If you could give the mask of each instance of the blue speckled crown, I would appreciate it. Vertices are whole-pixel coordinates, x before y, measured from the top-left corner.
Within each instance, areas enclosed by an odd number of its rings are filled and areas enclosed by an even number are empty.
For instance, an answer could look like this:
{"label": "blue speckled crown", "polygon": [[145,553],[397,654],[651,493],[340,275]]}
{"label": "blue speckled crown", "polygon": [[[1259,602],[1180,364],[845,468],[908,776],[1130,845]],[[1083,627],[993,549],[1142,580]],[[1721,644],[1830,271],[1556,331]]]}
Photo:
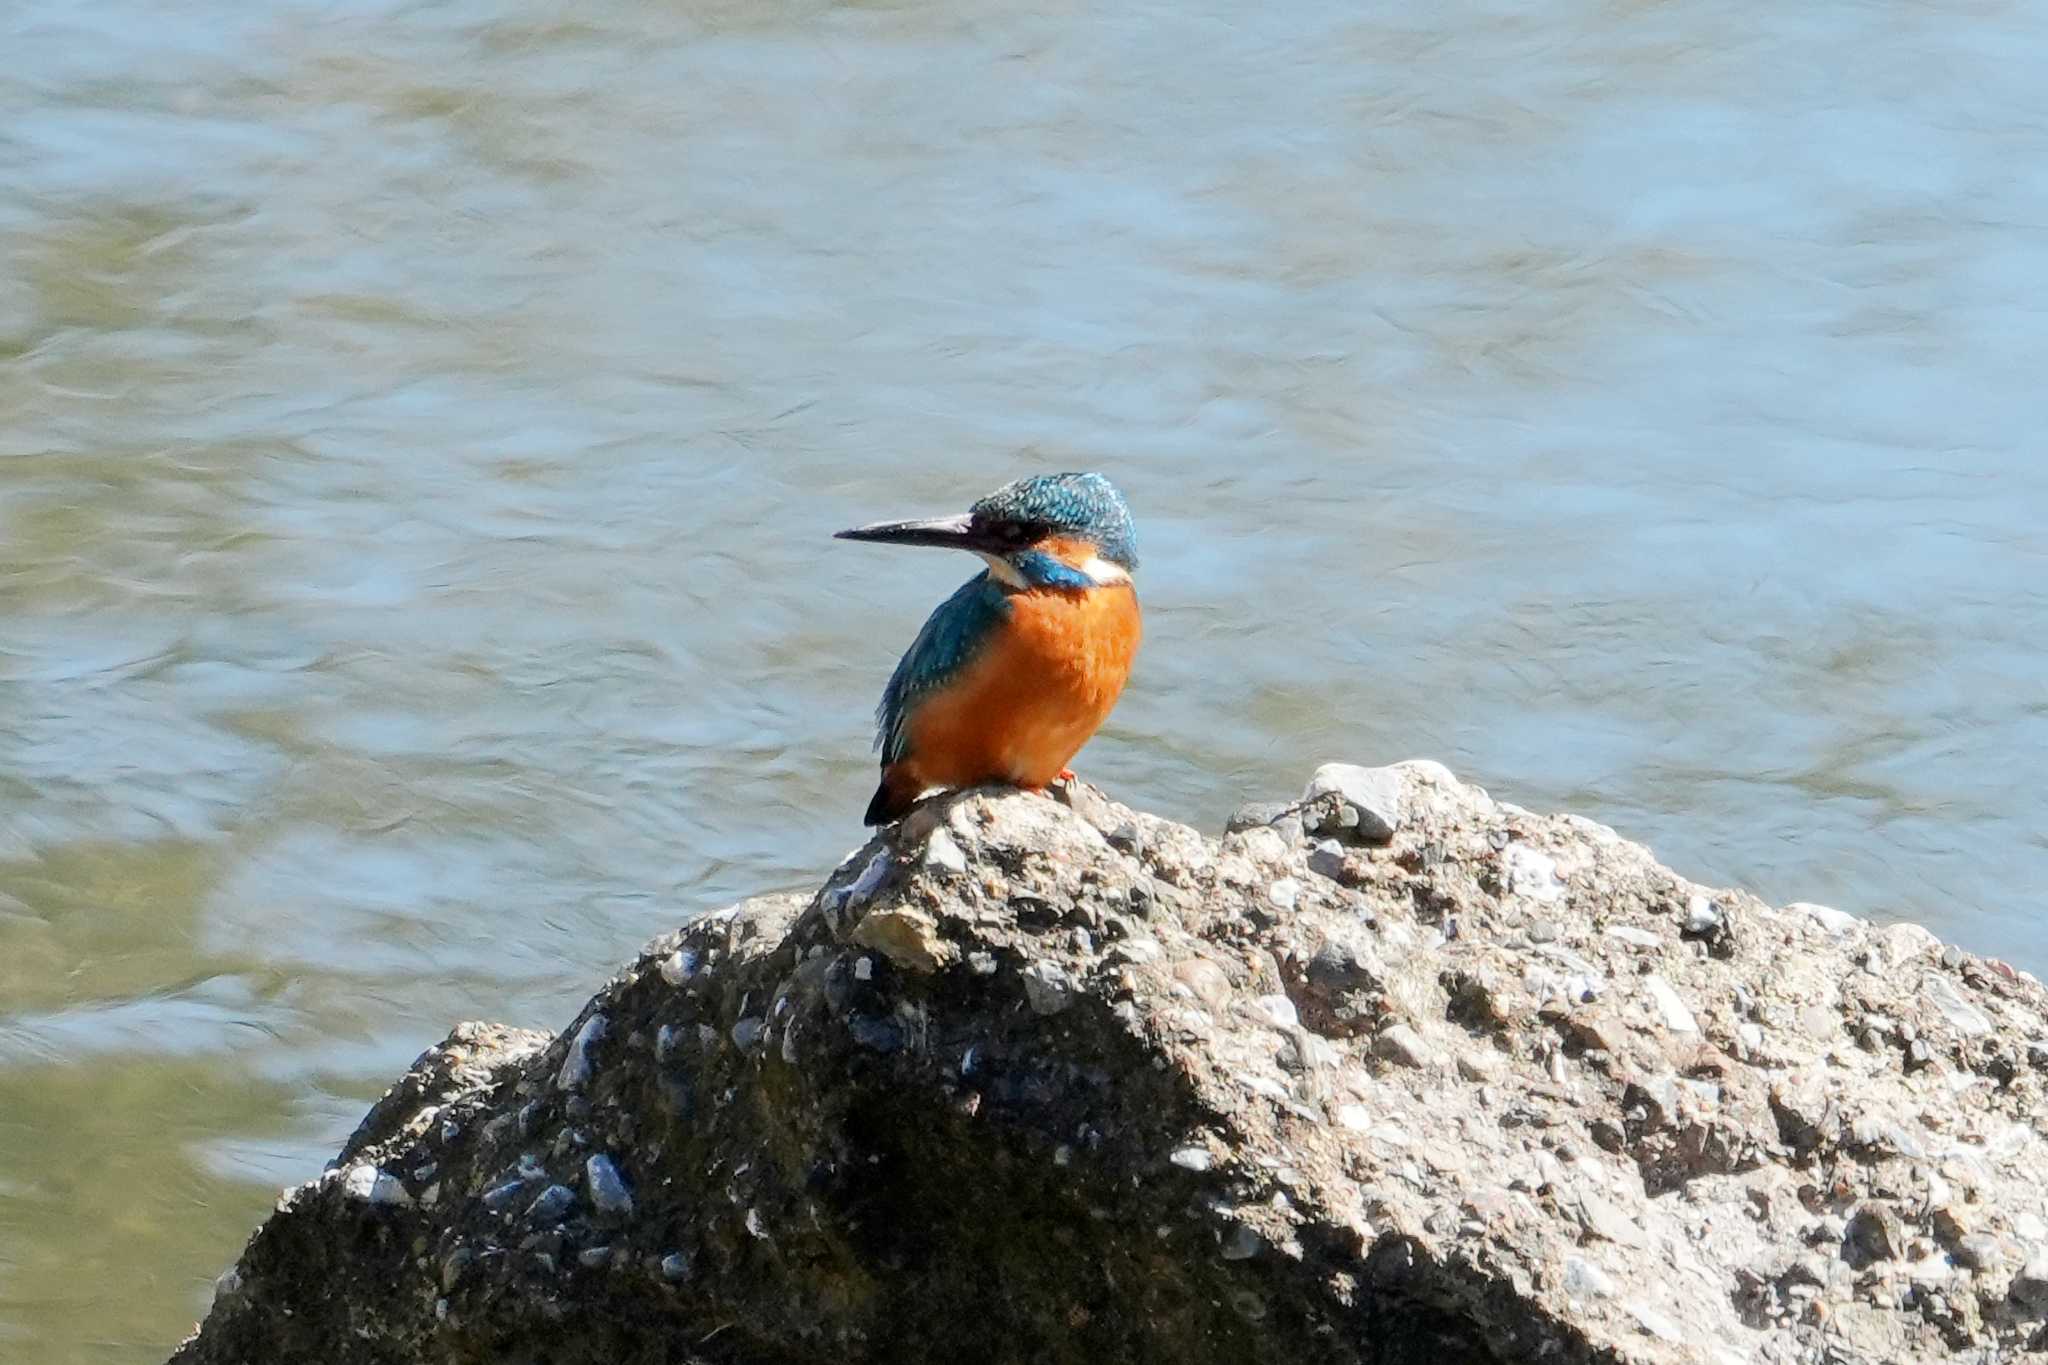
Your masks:
{"label": "blue speckled crown", "polygon": [[971,513],[976,521],[1011,520],[1044,525],[1050,534],[1085,537],[1099,548],[1103,558],[1132,572],[1137,568],[1134,525],[1125,501],[1114,485],[1099,473],[1069,472],[1029,477],[1010,483],[974,503]]}

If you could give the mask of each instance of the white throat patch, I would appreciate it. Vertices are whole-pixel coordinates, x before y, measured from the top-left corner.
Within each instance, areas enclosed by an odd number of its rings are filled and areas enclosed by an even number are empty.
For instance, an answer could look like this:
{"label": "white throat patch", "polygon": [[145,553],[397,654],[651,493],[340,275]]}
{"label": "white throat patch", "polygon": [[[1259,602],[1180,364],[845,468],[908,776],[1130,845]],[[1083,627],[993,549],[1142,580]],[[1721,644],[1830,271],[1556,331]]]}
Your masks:
{"label": "white throat patch", "polygon": [[988,564],[991,574],[999,581],[1012,588],[1023,589],[1028,586],[1026,582],[1013,566],[1003,556],[977,551],[975,552]]}

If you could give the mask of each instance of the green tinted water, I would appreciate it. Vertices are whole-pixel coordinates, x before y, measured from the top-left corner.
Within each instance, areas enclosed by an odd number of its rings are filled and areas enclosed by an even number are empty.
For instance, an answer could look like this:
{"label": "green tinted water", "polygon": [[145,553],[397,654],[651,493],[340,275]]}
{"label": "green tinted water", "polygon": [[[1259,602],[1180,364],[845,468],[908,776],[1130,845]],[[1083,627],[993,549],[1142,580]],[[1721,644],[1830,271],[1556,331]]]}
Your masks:
{"label": "green tinted water", "polygon": [[1028,469],[1105,468],[1139,513],[1149,638],[1128,698],[1079,766],[1120,798],[1213,826],[1241,799],[1293,791],[1317,760],[1436,757],[1515,800],[1604,818],[1702,878],[1923,921],[1973,947],[2044,968],[2047,466],[2037,451],[2048,195],[2041,13],[2019,4],[1470,8],[1186,3],[585,5],[571,21],[538,4],[23,4],[0,24],[0,905],[0,1358],[63,1364],[161,1359],[282,1184],[312,1175],[376,1092],[461,1017],[555,1026],[643,938],[749,891],[810,884],[861,836],[871,699],[921,618],[973,565],[831,543],[832,529],[889,515],[946,511]]}

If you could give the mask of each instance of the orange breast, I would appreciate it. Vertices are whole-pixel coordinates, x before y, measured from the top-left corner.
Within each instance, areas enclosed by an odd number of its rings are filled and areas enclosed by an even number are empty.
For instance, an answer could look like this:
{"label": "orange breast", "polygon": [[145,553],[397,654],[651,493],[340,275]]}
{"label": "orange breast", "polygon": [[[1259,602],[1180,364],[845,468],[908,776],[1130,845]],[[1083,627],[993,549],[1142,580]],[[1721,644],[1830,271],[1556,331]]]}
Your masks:
{"label": "orange breast", "polygon": [[1126,583],[1080,591],[1044,590],[1012,594],[1010,620],[955,684],[923,701],[909,720],[910,754],[903,765],[921,786],[962,786],[992,780],[1039,788],[1051,782],[1106,718],[1123,688],[1141,636],[1140,613],[1134,590]]}

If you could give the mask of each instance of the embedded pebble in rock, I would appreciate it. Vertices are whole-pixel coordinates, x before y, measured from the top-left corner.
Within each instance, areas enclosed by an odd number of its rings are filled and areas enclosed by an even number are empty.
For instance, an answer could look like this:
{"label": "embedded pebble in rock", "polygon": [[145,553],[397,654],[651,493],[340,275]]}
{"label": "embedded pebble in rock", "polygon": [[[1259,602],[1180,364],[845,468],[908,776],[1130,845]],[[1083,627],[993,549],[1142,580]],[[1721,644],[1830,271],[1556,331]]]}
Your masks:
{"label": "embedded pebble in rock", "polygon": [[1610,1298],[1617,1290],[1613,1279],[1601,1268],[1581,1256],[1569,1256],[1564,1261],[1562,1279],[1564,1291],[1576,1299]]}
{"label": "embedded pebble in rock", "polygon": [[2009,1295],[2014,1305],[2037,1320],[2048,1316],[2048,1251],[2035,1251],[2026,1261],[2011,1283]]}
{"label": "embedded pebble in rock", "polygon": [[579,1090],[589,1083],[594,1070],[593,1050],[608,1034],[608,1020],[603,1013],[595,1013],[586,1019],[569,1046],[556,1078],[557,1088],[570,1091]]}
{"label": "embedded pebble in rock", "polygon": [[1111,954],[1116,960],[1141,965],[1148,965],[1159,962],[1164,957],[1164,951],[1156,939],[1148,937],[1133,937],[1117,942]]}
{"label": "embedded pebble in rock", "polygon": [[1841,937],[1861,928],[1863,921],[1855,915],[1829,907],[1812,903],[1798,902],[1785,907],[1786,913],[1805,916],[1832,936]]}
{"label": "embedded pebble in rock", "polygon": [[1063,1012],[1071,1005],[1074,993],[1073,982],[1065,970],[1054,963],[1041,961],[1030,965],[1022,973],[1024,990],[1031,1009],[1039,1015],[1048,1016]]}
{"label": "embedded pebble in rock", "polygon": [[594,1154],[588,1158],[585,1165],[586,1185],[592,1204],[599,1213],[617,1217],[630,1217],[634,1209],[634,1201],[626,1183],[610,1157],[604,1154]]}
{"label": "embedded pebble in rock", "polygon": [[1987,1015],[1963,997],[1946,976],[1930,973],[1923,979],[1923,994],[1958,1032],[1970,1036],[1982,1035],[1991,1031],[1994,1025]]}
{"label": "embedded pebble in rock", "polygon": [[396,1177],[369,1164],[357,1164],[347,1170],[342,1181],[343,1192],[350,1198],[368,1204],[399,1207],[411,1205],[413,1201],[402,1182]]}
{"label": "embedded pebble in rock", "polygon": [[1411,1068],[1427,1068],[1433,1065],[1435,1055],[1418,1033],[1407,1024],[1394,1024],[1380,1032],[1373,1047],[1377,1054]]}
{"label": "embedded pebble in rock", "polygon": [[[390,1087],[318,1180],[287,1190],[175,1365],[319,1359],[322,1365],[443,1365],[544,1349],[552,1365],[600,1365],[685,1354],[896,1365],[1011,1358],[1021,1340],[1049,1359],[1225,1365],[1371,1354],[1500,1365],[1532,1360],[1640,1365],[2031,1360],[2048,1320],[2048,993],[2034,977],[1942,946],[1912,926],[1876,926],[1692,884],[1604,826],[1500,803],[1430,764],[1398,764],[1402,819],[1383,851],[1356,848],[1361,810],[1338,792],[1216,840],[1076,787],[1041,796],[992,787],[931,797],[828,874],[823,894],[765,896],[666,934],[598,992],[563,1038],[465,1023]],[[1028,1268],[991,1292],[989,1247],[1028,1252]],[[414,1203],[366,1207],[383,1171]],[[1296,836],[1304,817],[1345,832],[1315,849]]]}
{"label": "embedded pebble in rock", "polygon": [[1224,1236],[1219,1251],[1224,1261],[1244,1261],[1256,1257],[1263,1248],[1264,1241],[1252,1227],[1237,1223]]}
{"label": "embedded pebble in rock", "polygon": [[1642,977],[1639,985],[1650,998],[1663,1025],[1674,1033],[1697,1033],[1698,1026],[1695,1016],[1668,981],[1659,975],[1653,974]]}
{"label": "embedded pebble in rock", "polygon": [[860,1013],[848,1015],[846,1022],[847,1029],[860,1046],[869,1050],[882,1053],[892,1053],[902,1046],[902,1033],[899,1027],[890,1020]]}
{"label": "embedded pebble in rock", "polygon": [[878,849],[854,881],[842,890],[839,904],[842,909],[856,908],[866,903],[886,879],[891,866],[891,860],[888,849]]}
{"label": "embedded pebble in rock", "polygon": [[1283,995],[1264,995],[1254,999],[1251,1003],[1256,1014],[1271,1027],[1289,1031],[1299,1025],[1297,1009],[1291,999]]}
{"label": "embedded pebble in rock", "polygon": [[2003,1259],[2002,1245],[1996,1236],[1980,1233],[1963,1236],[1957,1240],[1954,1253],[1957,1263],[1973,1270],[1982,1271],[1996,1269]]}
{"label": "embedded pebble in rock", "polygon": [[527,1186],[525,1181],[515,1178],[503,1182],[487,1190],[482,1197],[482,1202],[487,1209],[493,1212],[502,1212],[512,1207],[525,1193]]}
{"label": "embedded pebble in rock", "polygon": [[1555,860],[1548,854],[1524,844],[1514,842],[1500,855],[1507,874],[1507,884],[1510,894],[1521,896],[1540,904],[1554,903],[1562,899],[1566,889]]}
{"label": "embedded pebble in rock", "polygon": [[1635,1302],[1626,1305],[1626,1310],[1651,1336],[1668,1343],[1675,1343],[1684,1340],[1684,1332],[1672,1319],[1662,1312],[1646,1304]]}
{"label": "embedded pebble in rock", "polygon": [[1711,934],[1720,928],[1724,921],[1725,914],[1718,902],[1703,894],[1692,896],[1688,906],[1685,922],[1686,933],[1697,935]]}
{"label": "embedded pebble in rock", "polygon": [[1265,801],[1245,803],[1238,808],[1226,822],[1226,833],[1236,833],[1250,829],[1269,826],[1290,814],[1295,808],[1293,803]]}
{"label": "embedded pebble in rock", "polygon": [[1844,1251],[1852,1265],[1861,1266],[1876,1262],[1898,1259],[1904,1254],[1906,1245],[1903,1224],[1897,1213],[1884,1204],[1873,1201],[1858,1206],[1847,1219],[1844,1236]]}
{"label": "embedded pebble in rock", "polygon": [[551,1226],[564,1220],[575,1205],[575,1194],[562,1184],[551,1184],[541,1191],[528,1206],[525,1212],[526,1221],[537,1226]]}
{"label": "embedded pebble in rock", "polygon": [[1232,995],[1230,979],[1217,964],[1205,958],[1192,958],[1174,965],[1173,974],[1199,1000],[1213,1010],[1226,1006]]}
{"label": "embedded pebble in rock", "polygon": [[1320,766],[1312,776],[1303,793],[1303,804],[1333,795],[1357,812],[1354,823],[1360,838],[1371,843],[1384,843],[1391,840],[1402,824],[1406,779],[1396,767],[1366,768],[1351,764],[1331,763]]}
{"label": "embedded pebble in rock", "polygon": [[460,1284],[477,1259],[476,1253],[471,1247],[461,1246],[453,1249],[441,1261],[438,1282],[442,1293],[450,1293]]}
{"label": "embedded pebble in rock", "polygon": [[966,856],[948,831],[942,827],[933,832],[926,845],[924,856],[926,864],[957,875],[964,874],[968,867]]}

